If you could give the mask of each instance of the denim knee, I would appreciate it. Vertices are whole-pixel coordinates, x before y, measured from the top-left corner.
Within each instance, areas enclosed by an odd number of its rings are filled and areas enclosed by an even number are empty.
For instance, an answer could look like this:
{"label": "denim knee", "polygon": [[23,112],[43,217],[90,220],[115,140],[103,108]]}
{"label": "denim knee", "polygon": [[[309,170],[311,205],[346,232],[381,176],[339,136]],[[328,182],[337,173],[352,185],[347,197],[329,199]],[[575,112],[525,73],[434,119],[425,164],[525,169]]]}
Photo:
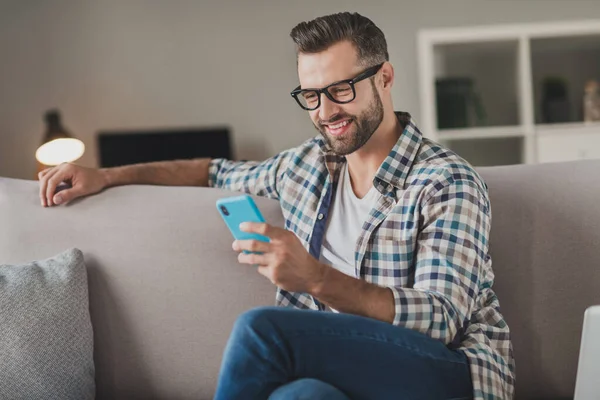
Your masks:
{"label": "denim knee", "polygon": [[351,400],[344,393],[335,387],[320,380],[309,378],[302,378],[281,386],[272,393],[268,400]]}
{"label": "denim knee", "polygon": [[273,318],[281,309],[278,307],[258,307],[242,313],[237,319],[234,325],[232,334],[237,335],[249,331],[260,332],[268,331],[273,324]]}

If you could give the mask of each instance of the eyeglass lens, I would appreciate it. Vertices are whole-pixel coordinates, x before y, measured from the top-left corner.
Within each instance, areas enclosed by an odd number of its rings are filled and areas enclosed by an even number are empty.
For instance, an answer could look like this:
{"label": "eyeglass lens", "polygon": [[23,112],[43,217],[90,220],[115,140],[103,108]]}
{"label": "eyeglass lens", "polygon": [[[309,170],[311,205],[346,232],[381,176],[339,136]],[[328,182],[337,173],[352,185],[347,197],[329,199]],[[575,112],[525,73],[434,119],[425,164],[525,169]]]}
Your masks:
{"label": "eyeglass lens", "polygon": [[[352,101],[354,94],[351,86],[348,82],[344,82],[329,87],[326,89],[334,101],[341,103]],[[318,92],[314,91],[302,91],[297,97],[303,106],[310,109],[316,108],[319,104],[319,96]]]}

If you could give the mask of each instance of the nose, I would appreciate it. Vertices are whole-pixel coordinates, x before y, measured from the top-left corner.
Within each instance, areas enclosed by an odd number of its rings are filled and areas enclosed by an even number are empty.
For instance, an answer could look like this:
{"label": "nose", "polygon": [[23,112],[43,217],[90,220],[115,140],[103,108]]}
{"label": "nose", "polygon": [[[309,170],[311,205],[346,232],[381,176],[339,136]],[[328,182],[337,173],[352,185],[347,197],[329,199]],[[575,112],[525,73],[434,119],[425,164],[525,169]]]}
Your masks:
{"label": "nose", "polygon": [[338,104],[332,101],[323,93],[320,93],[321,99],[320,98],[321,103],[319,109],[319,119],[323,121],[327,121],[333,116],[339,112],[339,108]]}

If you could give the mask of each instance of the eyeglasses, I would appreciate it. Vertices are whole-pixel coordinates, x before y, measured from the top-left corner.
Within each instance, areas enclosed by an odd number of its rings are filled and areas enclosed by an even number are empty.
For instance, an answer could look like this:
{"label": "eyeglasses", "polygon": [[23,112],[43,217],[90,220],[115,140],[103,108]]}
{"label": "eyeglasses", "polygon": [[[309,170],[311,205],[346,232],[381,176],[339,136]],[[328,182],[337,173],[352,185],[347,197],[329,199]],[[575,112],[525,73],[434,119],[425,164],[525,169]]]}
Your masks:
{"label": "eyeglasses", "polygon": [[321,93],[325,94],[330,101],[340,104],[345,104],[353,101],[356,97],[355,84],[376,74],[380,70],[384,63],[382,63],[369,68],[358,75],[354,78],[335,82],[321,89],[301,89],[299,86],[291,92],[291,95],[304,110],[312,111],[318,109],[321,103]]}

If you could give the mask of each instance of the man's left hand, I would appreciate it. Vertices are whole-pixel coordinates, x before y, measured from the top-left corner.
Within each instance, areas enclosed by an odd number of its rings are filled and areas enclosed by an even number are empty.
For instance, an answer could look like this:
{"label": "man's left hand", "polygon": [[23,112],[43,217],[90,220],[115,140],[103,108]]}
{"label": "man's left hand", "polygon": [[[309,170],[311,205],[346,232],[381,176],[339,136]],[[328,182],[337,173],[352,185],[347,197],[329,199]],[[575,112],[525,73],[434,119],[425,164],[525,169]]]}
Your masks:
{"label": "man's left hand", "polygon": [[321,284],[327,266],[322,264],[308,253],[298,238],[293,232],[263,223],[253,223],[247,222],[240,225],[242,231],[260,234],[269,238],[271,242],[265,242],[257,240],[235,240],[232,246],[235,251],[244,251],[259,252],[264,254],[251,254],[239,253],[238,262],[245,264],[258,265],[258,272],[269,279],[272,283],[287,291],[311,293]]}

